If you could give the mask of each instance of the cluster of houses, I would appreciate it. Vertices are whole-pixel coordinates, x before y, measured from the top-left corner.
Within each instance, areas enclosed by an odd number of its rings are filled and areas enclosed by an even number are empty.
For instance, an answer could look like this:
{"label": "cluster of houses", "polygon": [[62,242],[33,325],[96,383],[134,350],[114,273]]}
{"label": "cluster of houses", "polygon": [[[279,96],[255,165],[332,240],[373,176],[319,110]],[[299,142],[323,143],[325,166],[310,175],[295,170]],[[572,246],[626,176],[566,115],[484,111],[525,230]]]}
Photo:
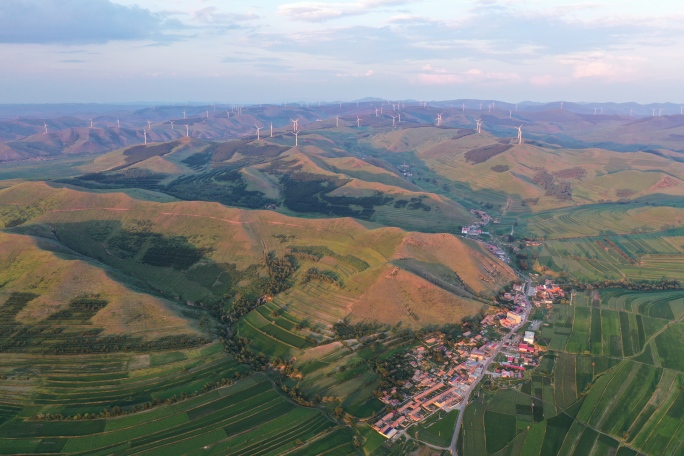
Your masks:
{"label": "cluster of houses", "polygon": [[438,410],[450,411],[461,406],[471,387],[484,375],[506,378],[522,378],[526,367],[538,365],[538,356],[535,346],[535,331],[525,331],[524,335],[518,335],[501,347],[504,359],[492,373],[485,369],[501,345],[500,337],[521,323],[525,317],[525,284],[514,285],[510,299],[518,305],[509,310],[485,316],[480,322],[481,332],[465,332],[458,342],[447,342],[442,333],[433,333],[425,338],[422,345],[415,347],[404,355],[407,366],[413,369],[413,376],[405,382],[403,386],[384,391],[380,400],[389,406],[389,411],[373,424],[373,429],[389,439],[410,425],[423,420]]}
{"label": "cluster of houses", "polygon": [[407,177],[412,177],[413,175],[410,171],[410,166],[405,164],[401,165],[400,165],[397,167],[403,176],[409,178]]}
{"label": "cluster of houses", "polygon": [[461,234],[468,236],[478,236],[482,234],[490,234],[482,229],[491,222],[494,223],[499,223],[499,221],[492,218],[490,215],[483,211],[474,209],[471,209],[470,212],[474,214],[479,220],[472,224],[461,228]]}
{"label": "cluster of houses", "polygon": [[509,259],[507,254],[503,249],[498,246],[488,243],[480,241],[479,243],[502,261],[508,263]]}
{"label": "cluster of houses", "polygon": [[501,355],[504,359],[494,371],[496,376],[503,378],[523,378],[525,370],[528,368],[537,366],[539,361],[539,352],[535,344],[536,332],[527,330],[523,335],[519,335],[512,341],[504,345],[502,349]]}
{"label": "cluster of houses", "polygon": [[537,286],[535,290],[535,296],[532,302],[536,307],[540,307],[543,305],[550,307],[557,299],[565,297],[565,294],[561,287],[550,280],[546,279],[544,284]]}
{"label": "cluster of houses", "polygon": [[[484,364],[496,347],[498,343],[489,341],[481,334],[473,334],[466,332],[462,340],[453,344],[446,343],[442,334],[438,333],[426,338],[423,345],[416,347],[405,355],[409,364],[414,370],[414,374],[402,387],[403,401],[395,399],[397,388],[387,391],[381,400],[394,409],[373,424],[373,428],[386,437],[390,438],[397,432],[416,422],[420,422],[437,410],[451,410],[459,406],[471,385],[483,374]],[[433,354],[437,352],[442,353],[438,358]]]}

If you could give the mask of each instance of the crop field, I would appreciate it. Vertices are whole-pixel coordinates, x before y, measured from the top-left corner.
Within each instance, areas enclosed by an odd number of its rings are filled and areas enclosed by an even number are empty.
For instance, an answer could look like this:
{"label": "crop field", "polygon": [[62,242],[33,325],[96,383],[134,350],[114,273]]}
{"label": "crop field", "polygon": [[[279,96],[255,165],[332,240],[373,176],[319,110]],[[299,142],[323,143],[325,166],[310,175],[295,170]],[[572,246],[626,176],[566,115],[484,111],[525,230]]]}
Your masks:
{"label": "crop field", "polygon": [[[0,451],[7,454],[16,451],[32,453],[41,452],[60,452],[66,454],[109,452],[120,454],[181,454],[204,449],[210,454],[263,455],[276,453],[304,444],[335,427],[320,411],[298,407],[277,394],[269,382],[258,378],[200,395],[172,405],[163,405],[148,412],[141,412],[130,415],[69,422],[35,422],[19,420],[11,421],[0,427]],[[335,438],[336,446],[342,447],[350,440],[347,433],[346,442],[338,434]]]}
{"label": "crop field", "polygon": [[[679,321],[684,315],[684,292],[679,290],[644,292],[622,289],[607,289],[575,293],[571,305],[555,305],[548,315],[548,326],[543,326],[539,334],[552,352],[545,355],[549,360],[533,371],[519,389],[483,392],[466,408],[466,419],[475,420],[472,425],[465,422],[464,448],[479,454],[540,455],[553,454],[573,456],[613,454],[634,456],[640,453],[654,455],[679,455],[684,451],[684,407],[684,361],[684,327]],[[525,413],[530,413],[530,400],[534,402],[533,414],[539,404],[544,413],[525,419]],[[512,433],[513,426],[511,418],[515,418],[517,433]]]}
{"label": "crop field", "polygon": [[547,239],[556,239],[586,237],[593,237],[605,234],[628,235],[635,232],[657,232],[684,224],[684,209],[671,207],[635,206],[623,204],[599,204],[580,207],[576,207],[526,215],[521,218],[519,229],[529,236]]}
{"label": "crop field", "polygon": [[548,240],[537,250],[539,267],[546,268],[557,272],[566,271],[579,280],[593,282],[604,280],[616,280],[629,279],[633,281],[658,281],[664,278],[680,280],[684,278],[684,251],[667,237],[656,234],[633,234],[620,236],[605,236],[586,238]]}

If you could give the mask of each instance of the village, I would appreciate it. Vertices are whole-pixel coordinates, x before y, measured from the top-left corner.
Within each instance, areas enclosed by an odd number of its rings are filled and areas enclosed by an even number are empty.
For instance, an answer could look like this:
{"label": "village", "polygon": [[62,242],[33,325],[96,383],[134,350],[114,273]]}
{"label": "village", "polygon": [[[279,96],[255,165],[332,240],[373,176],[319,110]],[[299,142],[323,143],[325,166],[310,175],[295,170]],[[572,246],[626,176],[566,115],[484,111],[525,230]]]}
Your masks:
{"label": "village", "polygon": [[[374,429],[387,438],[391,438],[415,423],[419,423],[440,410],[449,411],[462,408],[464,399],[481,379],[487,375],[494,379],[522,379],[526,370],[539,364],[540,350],[536,343],[536,333],[543,321],[531,321],[523,332],[522,328],[532,307],[528,300],[528,295],[534,298],[533,304],[538,306],[564,293],[548,280],[545,284],[528,290],[525,283],[513,285],[511,291],[502,294],[501,299],[504,306],[499,312],[485,316],[479,323],[479,332],[467,331],[457,341],[450,341],[440,332],[432,333],[424,337],[423,343],[405,353],[404,359],[414,374],[402,385],[383,391],[380,400],[388,406],[389,411],[372,425]],[[511,337],[505,336],[517,329]]]}

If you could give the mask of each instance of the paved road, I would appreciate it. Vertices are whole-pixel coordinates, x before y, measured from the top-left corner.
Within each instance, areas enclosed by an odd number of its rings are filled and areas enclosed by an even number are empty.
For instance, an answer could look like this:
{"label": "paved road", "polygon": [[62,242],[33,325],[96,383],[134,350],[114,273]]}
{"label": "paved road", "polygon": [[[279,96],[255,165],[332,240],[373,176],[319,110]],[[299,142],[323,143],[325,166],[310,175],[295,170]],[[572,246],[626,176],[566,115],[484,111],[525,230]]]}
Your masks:
{"label": "paved road", "polygon": [[[505,342],[509,340],[516,331],[526,323],[531,311],[531,306],[526,292],[525,294],[526,308],[524,317],[519,325],[515,326],[502,340],[493,354],[486,362],[482,370],[482,374],[471,386],[467,391],[461,404],[462,404],[455,427],[450,447],[451,455],[458,456],[456,449],[459,434],[465,410],[471,393],[475,388],[479,381],[483,379],[489,365],[496,357],[499,353]],[[527,291],[531,285],[529,277],[527,283]]]}

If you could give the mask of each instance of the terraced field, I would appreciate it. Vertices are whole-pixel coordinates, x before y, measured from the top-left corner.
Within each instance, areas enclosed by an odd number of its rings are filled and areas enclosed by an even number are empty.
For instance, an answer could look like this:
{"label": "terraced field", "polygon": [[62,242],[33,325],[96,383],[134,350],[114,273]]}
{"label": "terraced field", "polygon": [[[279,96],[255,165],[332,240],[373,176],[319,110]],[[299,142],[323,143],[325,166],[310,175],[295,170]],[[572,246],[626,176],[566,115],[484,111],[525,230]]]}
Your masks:
{"label": "terraced field", "polygon": [[232,385],[234,378],[245,374],[245,368],[226,356],[217,343],[202,349],[131,356],[117,355],[74,359],[3,356],[2,375],[8,379],[3,381],[0,396],[0,454],[27,453],[100,454],[188,454],[196,451],[212,454],[274,455],[313,442],[317,451],[351,448],[351,435],[346,429],[338,429],[328,438],[318,439],[336,427],[320,410],[300,407],[278,393],[267,378],[259,375],[241,379]]}
{"label": "terraced field", "polygon": [[604,233],[615,234],[628,234],[636,232],[643,232],[662,231],[670,227],[684,225],[684,209],[673,207],[663,207],[641,206],[635,208],[631,205],[612,203],[569,208],[523,216],[521,220],[521,226],[527,235],[533,236],[538,238],[555,239],[598,236]]}
{"label": "terraced field", "polygon": [[592,282],[607,280],[657,281],[664,278],[680,280],[684,278],[684,250],[674,242],[672,237],[654,233],[617,236],[606,236],[571,239],[562,239],[546,241],[541,247],[536,248],[535,252],[538,256],[538,268],[559,272],[564,271],[578,280]]}

